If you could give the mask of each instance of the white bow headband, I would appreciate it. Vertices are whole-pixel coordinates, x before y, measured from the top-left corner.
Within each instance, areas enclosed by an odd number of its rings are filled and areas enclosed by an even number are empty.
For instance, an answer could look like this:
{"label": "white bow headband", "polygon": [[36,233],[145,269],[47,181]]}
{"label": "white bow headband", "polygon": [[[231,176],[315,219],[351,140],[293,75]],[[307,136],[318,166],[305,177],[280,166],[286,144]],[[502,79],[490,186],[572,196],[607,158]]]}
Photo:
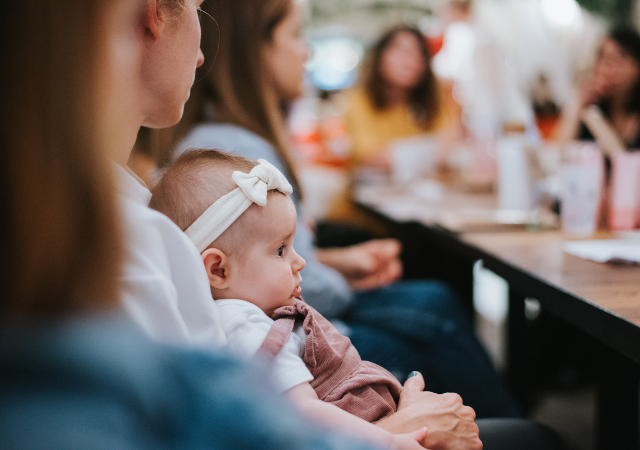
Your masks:
{"label": "white bow headband", "polygon": [[254,203],[264,207],[267,203],[267,194],[269,190],[277,190],[289,196],[293,191],[292,186],[278,169],[264,159],[258,159],[259,165],[255,166],[248,174],[237,171],[233,172],[232,177],[238,187],[212,204],[185,232],[196,246],[199,252],[203,251],[246,211]]}

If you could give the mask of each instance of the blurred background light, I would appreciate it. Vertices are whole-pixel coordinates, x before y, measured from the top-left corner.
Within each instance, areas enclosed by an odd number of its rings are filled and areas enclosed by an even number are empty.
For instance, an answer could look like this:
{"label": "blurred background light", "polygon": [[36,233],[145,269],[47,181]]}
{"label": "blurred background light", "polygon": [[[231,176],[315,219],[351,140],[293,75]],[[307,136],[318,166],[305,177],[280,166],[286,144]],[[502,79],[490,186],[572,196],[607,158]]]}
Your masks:
{"label": "blurred background light", "polygon": [[357,69],[364,53],[364,46],[358,41],[348,37],[330,37],[324,38],[309,39],[312,50],[312,56],[306,65],[311,81],[318,89],[330,91],[347,88],[354,84],[357,78]]}
{"label": "blurred background light", "polygon": [[567,27],[573,25],[580,16],[580,8],[575,0],[541,0],[541,8],[543,16],[550,25],[556,26]]}
{"label": "blurred background light", "polygon": [[333,49],[330,58],[331,65],[337,70],[344,72],[350,72],[356,68],[360,59],[356,51],[348,45],[340,45]]}

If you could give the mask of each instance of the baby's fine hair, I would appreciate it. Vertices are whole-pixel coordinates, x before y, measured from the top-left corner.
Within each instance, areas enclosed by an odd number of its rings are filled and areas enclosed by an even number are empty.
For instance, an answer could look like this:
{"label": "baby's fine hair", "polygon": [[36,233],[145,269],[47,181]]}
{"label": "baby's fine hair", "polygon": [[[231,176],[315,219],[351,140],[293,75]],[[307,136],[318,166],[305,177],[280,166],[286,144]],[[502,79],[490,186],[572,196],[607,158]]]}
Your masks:
{"label": "baby's fine hair", "polygon": [[[184,153],[162,171],[160,180],[152,189],[152,196],[149,206],[166,215],[184,231],[217,200],[238,187],[232,178],[232,173],[237,170],[248,174],[258,163],[257,161],[216,150],[194,149]],[[225,232],[217,241],[229,233]]]}

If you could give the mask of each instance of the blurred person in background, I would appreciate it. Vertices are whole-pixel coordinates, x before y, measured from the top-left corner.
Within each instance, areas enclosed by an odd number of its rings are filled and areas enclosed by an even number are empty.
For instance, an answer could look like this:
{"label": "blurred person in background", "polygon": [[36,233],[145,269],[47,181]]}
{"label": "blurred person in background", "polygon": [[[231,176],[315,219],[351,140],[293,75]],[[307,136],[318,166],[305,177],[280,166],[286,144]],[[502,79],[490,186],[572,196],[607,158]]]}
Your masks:
{"label": "blurred person in background", "polygon": [[[428,390],[436,392],[458,392],[480,417],[506,417],[519,415],[519,411],[499,378],[451,289],[439,281],[397,281],[403,270],[398,259],[399,245],[395,240],[376,240],[345,248],[317,249],[311,232],[300,216],[293,247],[308,263],[303,272],[305,300],[327,318],[342,320],[347,326],[344,330],[364,359],[381,365],[403,380],[413,369],[423,373]],[[202,8],[219,22],[221,37],[219,41],[217,30],[204,28],[202,46],[207,58],[216,64],[203,67],[204,80],[195,84],[181,127],[187,130],[187,136],[179,146],[177,153],[193,148],[220,149],[254,159],[266,159],[284,172],[294,187],[293,199],[299,211],[301,202],[297,171],[288,145],[283,106],[302,95],[304,64],[308,54],[307,46],[301,36],[302,17],[299,7],[290,0],[270,0],[257,2],[235,0],[204,3]]]}
{"label": "blurred person in background", "polygon": [[416,136],[427,133],[441,133],[453,124],[446,107],[440,85],[431,68],[431,57],[424,37],[419,30],[408,26],[398,26],[386,32],[372,48],[359,85],[348,94],[345,118],[351,141],[351,162],[354,167],[369,166],[390,169],[390,146],[394,140]]}
{"label": "blurred person in background", "polygon": [[610,32],[602,44],[597,55],[592,77],[581,84],[573,98],[565,107],[562,114],[557,136],[560,141],[575,139],[584,140],[595,140],[589,129],[580,121],[580,116],[585,107],[597,105],[627,148],[635,150],[640,148],[640,35],[634,30],[627,28],[617,28]]}
{"label": "blurred person in background", "polygon": [[201,353],[151,344],[121,312],[119,279],[124,253],[117,198],[113,189],[111,159],[122,153],[121,142],[114,133],[120,129],[128,93],[127,80],[139,67],[140,47],[135,45],[158,4],[141,0],[90,1],[86,0],[46,0],[6,4],[0,22],[1,89],[0,136],[0,230],[0,433],[3,449],[86,448],[150,448],[357,449],[372,448],[309,426],[264,384],[264,369],[212,353]]}
{"label": "blurred person in background", "polygon": [[[414,142],[413,147],[421,147],[425,154],[424,160],[433,159],[434,168],[444,168],[447,150],[454,137],[455,124],[453,110],[450,106],[453,100],[447,96],[431,68],[431,57],[425,38],[418,29],[405,25],[399,25],[385,32],[372,47],[365,62],[361,79],[356,87],[347,92],[345,103],[345,121],[350,142],[349,166],[354,176],[359,168],[372,168],[386,172],[392,171],[392,159],[393,146],[409,138],[435,138],[435,148],[428,140]],[[376,233],[376,222],[353,204],[350,191],[346,190],[333,202],[330,219],[339,222],[333,227],[339,227],[332,234],[348,230],[344,223]],[[324,247],[327,232],[332,230],[331,224],[323,225],[319,228],[319,241]]]}

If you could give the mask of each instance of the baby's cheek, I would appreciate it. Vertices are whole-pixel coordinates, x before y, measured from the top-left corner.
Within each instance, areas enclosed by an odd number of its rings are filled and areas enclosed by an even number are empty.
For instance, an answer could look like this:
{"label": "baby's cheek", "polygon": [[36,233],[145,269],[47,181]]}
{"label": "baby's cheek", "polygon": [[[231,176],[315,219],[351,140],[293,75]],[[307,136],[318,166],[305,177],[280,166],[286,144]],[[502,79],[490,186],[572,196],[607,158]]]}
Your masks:
{"label": "baby's cheek", "polygon": [[281,302],[288,298],[292,292],[291,281],[283,277],[274,276],[269,279],[268,283],[269,289],[265,290],[264,294],[269,296],[272,301],[277,302]]}

